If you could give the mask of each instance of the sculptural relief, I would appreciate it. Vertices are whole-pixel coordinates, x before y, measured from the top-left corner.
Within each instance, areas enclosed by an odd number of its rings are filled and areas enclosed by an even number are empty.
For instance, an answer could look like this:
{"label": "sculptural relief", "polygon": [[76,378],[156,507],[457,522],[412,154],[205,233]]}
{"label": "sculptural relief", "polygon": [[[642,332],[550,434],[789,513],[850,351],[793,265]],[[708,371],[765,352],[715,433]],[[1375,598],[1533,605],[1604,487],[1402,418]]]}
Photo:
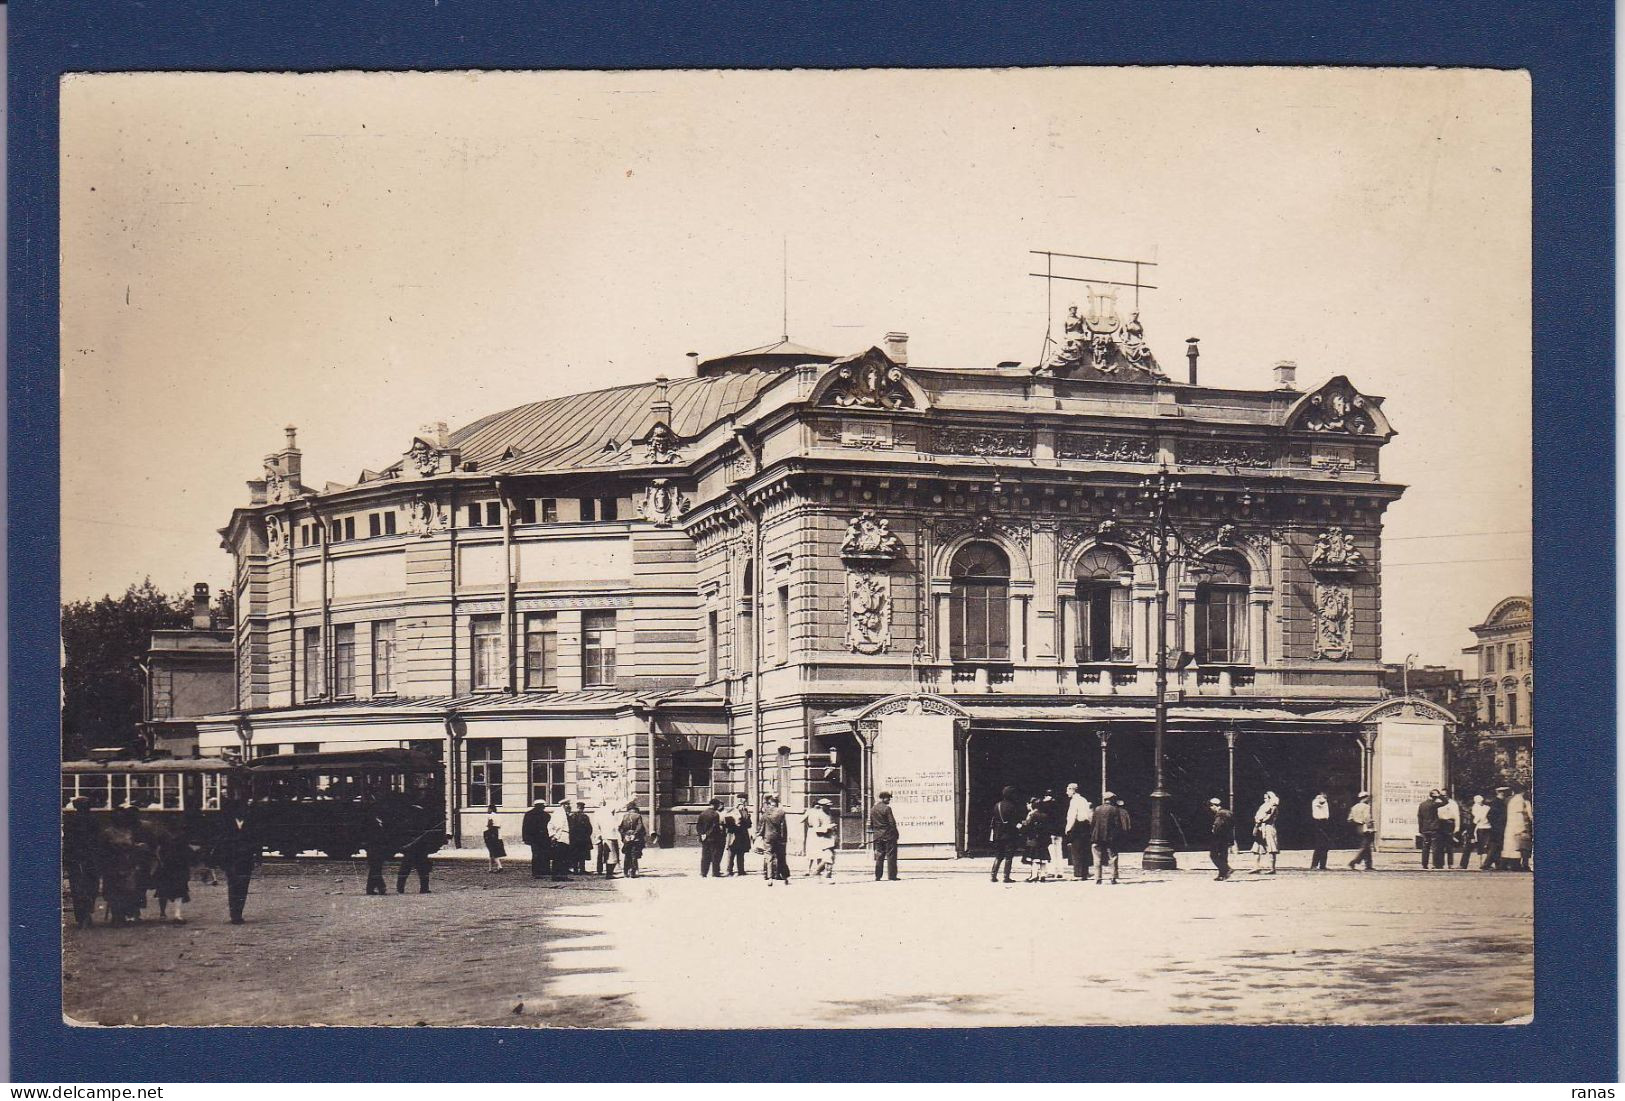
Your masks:
{"label": "sculptural relief", "polygon": [[687,510],[689,503],[688,498],[662,478],[655,480],[645,488],[644,494],[638,504],[639,513],[643,518],[659,527],[669,527]]}
{"label": "sculptural relief", "polygon": [[870,571],[849,571],[847,576],[848,640],[849,650],[864,654],[878,654],[889,649],[892,612],[889,574]]}
{"label": "sculptural relief", "polygon": [[898,536],[889,529],[889,522],[884,518],[878,518],[873,511],[865,510],[849,522],[841,546],[842,557],[872,559],[893,559],[902,552],[902,544]]}
{"label": "sculptural relief", "polygon": [[1344,585],[1318,583],[1315,588],[1316,611],[1314,653],[1318,657],[1334,660],[1343,660],[1351,653],[1353,620],[1352,589]]}

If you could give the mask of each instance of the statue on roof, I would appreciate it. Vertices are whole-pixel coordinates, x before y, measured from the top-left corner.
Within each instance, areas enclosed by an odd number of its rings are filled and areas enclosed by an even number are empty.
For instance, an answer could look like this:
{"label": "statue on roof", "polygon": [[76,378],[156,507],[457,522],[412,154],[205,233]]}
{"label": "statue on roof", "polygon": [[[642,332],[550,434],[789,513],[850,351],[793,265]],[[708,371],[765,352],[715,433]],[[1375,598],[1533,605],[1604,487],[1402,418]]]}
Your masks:
{"label": "statue on roof", "polygon": [[1063,340],[1052,356],[1034,371],[1060,377],[1098,380],[1143,381],[1165,377],[1146,342],[1143,326],[1136,311],[1125,323],[1118,312],[1115,291],[1098,291],[1091,287],[1088,294],[1089,308],[1085,316],[1076,305],[1070,306],[1063,322]]}

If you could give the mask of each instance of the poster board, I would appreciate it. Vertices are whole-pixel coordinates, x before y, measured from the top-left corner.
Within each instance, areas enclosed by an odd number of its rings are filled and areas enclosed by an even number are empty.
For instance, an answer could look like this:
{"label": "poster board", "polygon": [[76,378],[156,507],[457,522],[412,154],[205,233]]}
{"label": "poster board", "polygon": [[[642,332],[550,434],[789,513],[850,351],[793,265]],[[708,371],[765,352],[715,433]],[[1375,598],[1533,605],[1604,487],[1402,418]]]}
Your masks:
{"label": "poster board", "polygon": [[1377,811],[1377,845],[1383,849],[1414,849],[1417,821],[1417,807],[1430,791],[1447,785],[1444,724],[1400,721],[1383,721],[1379,723],[1375,751],[1373,793]]}
{"label": "poster board", "polygon": [[890,791],[900,834],[899,853],[902,857],[955,857],[955,717],[929,714],[898,714],[881,717],[875,752],[875,793]]}

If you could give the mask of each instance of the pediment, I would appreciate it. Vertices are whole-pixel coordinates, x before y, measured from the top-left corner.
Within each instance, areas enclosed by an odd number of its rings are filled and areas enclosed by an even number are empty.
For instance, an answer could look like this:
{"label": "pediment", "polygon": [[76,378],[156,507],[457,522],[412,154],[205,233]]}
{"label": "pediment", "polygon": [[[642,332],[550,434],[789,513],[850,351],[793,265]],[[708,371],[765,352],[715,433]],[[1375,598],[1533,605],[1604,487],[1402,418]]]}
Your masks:
{"label": "pediment", "polygon": [[922,387],[908,375],[906,368],[896,363],[877,346],[865,352],[834,361],[828,367],[814,388],[810,404],[849,410],[902,411],[924,410],[930,404]]}
{"label": "pediment", "polygon": [[1336,376],[1317,389],[1306,394],[1295,403],[1287,415],[1285,425],[1288,430],[1319,435],[1368,437],[1385,440],[1393,434],[1393,430],[1381,408],[1383,398],[1361,394],[1345,376]]}

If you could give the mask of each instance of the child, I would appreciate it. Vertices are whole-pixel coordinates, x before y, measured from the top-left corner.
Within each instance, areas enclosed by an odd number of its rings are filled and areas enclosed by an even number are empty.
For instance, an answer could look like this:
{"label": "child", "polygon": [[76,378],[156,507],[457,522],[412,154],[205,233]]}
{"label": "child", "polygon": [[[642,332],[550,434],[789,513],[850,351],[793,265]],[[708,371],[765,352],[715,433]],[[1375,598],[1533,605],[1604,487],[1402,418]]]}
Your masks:
{"label": "child", "polygon": [[502,860],[506,855],[505,845],[500,835],[500,831],[494,819],[490,818],[484,831],[483,836],[487,850],[489,863],[488,872],[493,873],[501,873],[503,869]]}

